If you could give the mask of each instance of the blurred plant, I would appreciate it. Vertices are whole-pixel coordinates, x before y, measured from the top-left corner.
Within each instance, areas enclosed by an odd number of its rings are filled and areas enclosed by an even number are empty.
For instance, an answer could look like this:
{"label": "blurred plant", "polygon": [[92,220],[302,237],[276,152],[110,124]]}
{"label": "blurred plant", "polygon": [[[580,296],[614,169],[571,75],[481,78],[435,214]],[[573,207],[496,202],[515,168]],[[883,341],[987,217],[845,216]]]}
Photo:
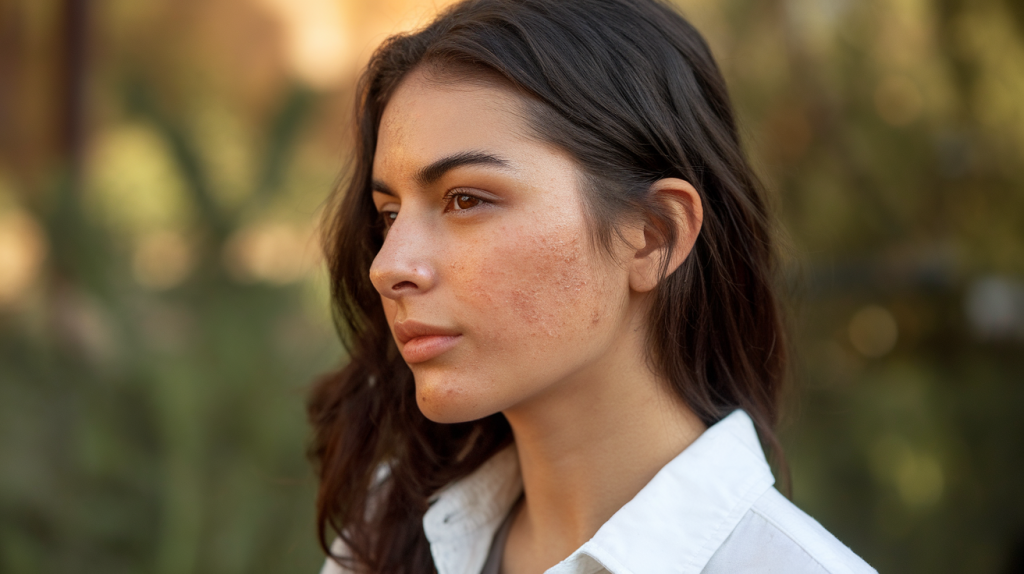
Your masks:
{"label": "blurred plant", "polygon": [[[4,470],[0,475],[0,570],[7,572],[190,572],[313,571],[320,560],[312,529],[312,480],[302,453],[305,437],[302,390],[313,377],[339,360],[310,227],[314,213],[286,217],[272,204],[292,182],[289,168],[316,98],[304,87],[291,85],[257,141],[230,143],[264,151],[244,199],[227,205],[209,176],[205,156],[193,142],[187,123],[165,112],[151,95],[148,80],[122,71],[123,120],[99,130],[83,167],[84,185],[78,185],[72,172],[55,172],[49,191],[3,193],[0,221],[0,445]],[[239,251],[244,282],[228,271],[224,253]],[[322,199],[332,182],[308,191]]]}

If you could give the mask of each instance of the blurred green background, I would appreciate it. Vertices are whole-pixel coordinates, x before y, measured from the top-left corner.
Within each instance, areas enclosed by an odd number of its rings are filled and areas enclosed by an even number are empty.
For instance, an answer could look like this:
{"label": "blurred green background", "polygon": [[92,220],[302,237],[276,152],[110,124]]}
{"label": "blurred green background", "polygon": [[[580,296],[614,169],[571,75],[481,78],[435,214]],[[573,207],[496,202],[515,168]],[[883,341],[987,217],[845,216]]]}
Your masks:
{"label": "blurred green background", "polygon": [[[313,527],[314,480],[303,454],[308,436],[302,404],[311,378],[343,360],[330,317],[315,228],[320,208],[344,169],[354,77],[374,46],[388,35],[424,22],[441,3],[393,0],[0,0],[0,573],[151,573],[315,572],[321,562]],[[792,470],[795,501],[882,572],[1024,572],[1024,385],[1024,3],[1014,0],[677,0],[681,8],[707,36],[730,83],[748,148],[776,197],[785,230],[797,352],[796,382],[783,431]]]}

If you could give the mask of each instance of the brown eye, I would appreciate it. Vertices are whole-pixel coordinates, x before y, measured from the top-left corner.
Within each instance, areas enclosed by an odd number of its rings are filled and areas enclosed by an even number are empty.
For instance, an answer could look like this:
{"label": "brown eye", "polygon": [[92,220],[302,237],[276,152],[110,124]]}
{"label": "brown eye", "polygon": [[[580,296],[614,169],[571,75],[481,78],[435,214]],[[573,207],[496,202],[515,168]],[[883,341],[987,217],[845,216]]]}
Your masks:
{"label": "brown eye", "polygon": [[470,195],[463,194],[455,196],[455,202],[457,209],[468,209],[474,207],[479,204],[481,200],[477,198]]}
{"label": "brown eye", "polygon": [[379,213],[385,230],[390,228],[393,224],[397,217],[397,212],[391,211],[386,211]]}

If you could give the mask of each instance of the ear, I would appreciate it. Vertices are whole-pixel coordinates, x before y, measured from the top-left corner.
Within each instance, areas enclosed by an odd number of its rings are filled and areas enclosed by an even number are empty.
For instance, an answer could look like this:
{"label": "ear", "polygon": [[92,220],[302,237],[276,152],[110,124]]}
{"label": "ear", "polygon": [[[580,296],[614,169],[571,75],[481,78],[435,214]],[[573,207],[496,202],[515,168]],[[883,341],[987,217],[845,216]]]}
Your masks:
{"label": "ear", "polygon": [[674,244],[668,245],[665,238],[668,234],[653,228],[650,222],[644,224],[642,240],[636,243],[630,266],[629,281],[631,290],[642,293],[648,292],[654,289],[663,277],[674,272],[690,253],[701,229],[703,217],[702,202],[696,190],[689,182],[676,178],[666,178],[657,181],[651,186],[650,193],[654,195],[657,203],[664,211],[668,224],[674,227],[676,236]]}

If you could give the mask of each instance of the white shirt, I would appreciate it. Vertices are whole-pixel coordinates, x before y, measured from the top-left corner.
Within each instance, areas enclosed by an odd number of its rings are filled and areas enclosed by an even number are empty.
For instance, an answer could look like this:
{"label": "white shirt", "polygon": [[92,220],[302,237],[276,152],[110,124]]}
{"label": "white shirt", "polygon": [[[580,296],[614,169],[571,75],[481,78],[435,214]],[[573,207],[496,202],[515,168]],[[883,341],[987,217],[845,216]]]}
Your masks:
{"label": "white shirt", "polygon": [[[591,539],[565,559],[548,570],[546,574],[782,574],[868,574],[876,571],[777,491],[752,422],[745,412],[737,410],[710,428],[658,472],[638,494],[611,517]],[[433,502],[422,521],[438,574],[479,574],[489,550],[492,538],[523,489],[515,446],[501,451],[468,476],[447,486],[432,498]],[[345,572],[329,559],[320,574],[341,574]],[[336,542],[335,552],[343,550]]]}

